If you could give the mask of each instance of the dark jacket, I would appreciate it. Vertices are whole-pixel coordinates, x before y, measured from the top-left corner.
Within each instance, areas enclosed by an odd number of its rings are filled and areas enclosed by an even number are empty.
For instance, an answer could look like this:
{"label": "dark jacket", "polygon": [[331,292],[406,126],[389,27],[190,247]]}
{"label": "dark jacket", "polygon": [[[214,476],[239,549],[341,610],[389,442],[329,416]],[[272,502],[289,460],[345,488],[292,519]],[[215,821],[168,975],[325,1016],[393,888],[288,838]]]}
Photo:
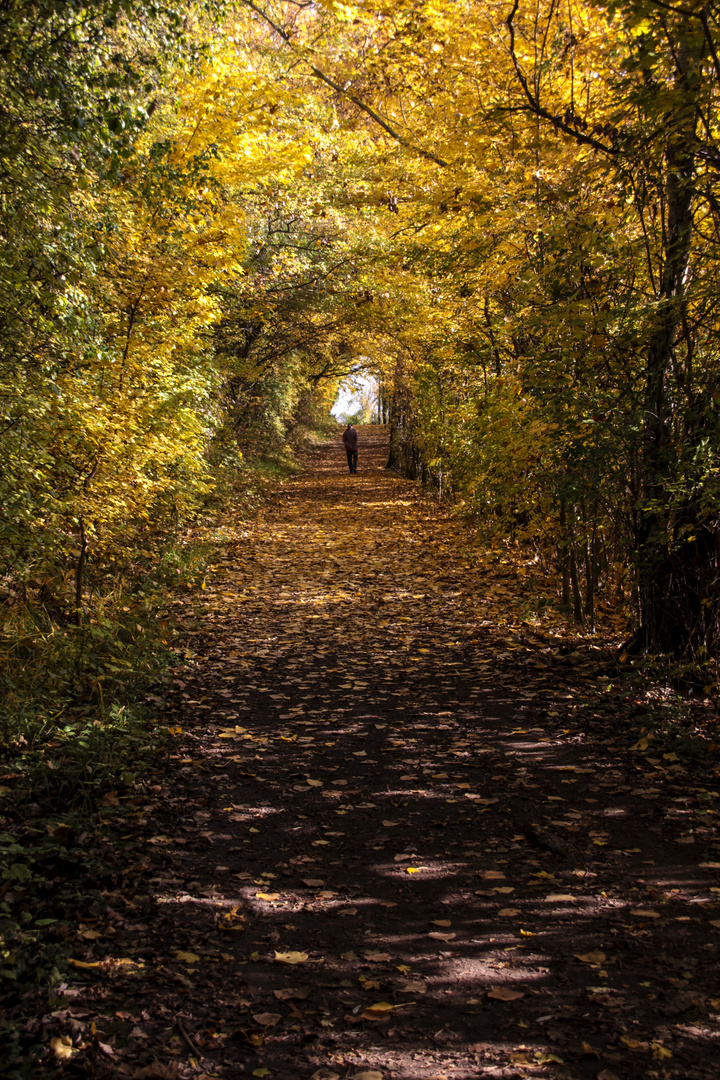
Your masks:
{"label": "dark jacket", "polygon": [[351,427],[345,430],[343,434],[343,440],[346,450],[356,450],[358,445],[358,436],[357,431]]}

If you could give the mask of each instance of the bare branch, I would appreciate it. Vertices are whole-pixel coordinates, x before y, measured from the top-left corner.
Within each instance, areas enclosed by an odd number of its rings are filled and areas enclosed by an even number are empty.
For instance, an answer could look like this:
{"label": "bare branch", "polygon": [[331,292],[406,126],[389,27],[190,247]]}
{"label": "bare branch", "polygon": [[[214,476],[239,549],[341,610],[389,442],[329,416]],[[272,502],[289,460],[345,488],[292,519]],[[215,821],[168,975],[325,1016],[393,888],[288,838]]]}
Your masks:
{"label": "bare branch", "polygon": [[[327,75],[307,58],[303,58],[315,78],[319,80],[354,104],[359,109],[367,115],[395,141],[412,152],[442,167],[448,167],[448,162],[429,151],[416,145],[395,130],[385,118],[369,105],[350,92],[347,87],[342,85]],[[288,45],[292,45],[290,35],[251,0],[241,0],[242,4],[252,10],[264,20]]]}

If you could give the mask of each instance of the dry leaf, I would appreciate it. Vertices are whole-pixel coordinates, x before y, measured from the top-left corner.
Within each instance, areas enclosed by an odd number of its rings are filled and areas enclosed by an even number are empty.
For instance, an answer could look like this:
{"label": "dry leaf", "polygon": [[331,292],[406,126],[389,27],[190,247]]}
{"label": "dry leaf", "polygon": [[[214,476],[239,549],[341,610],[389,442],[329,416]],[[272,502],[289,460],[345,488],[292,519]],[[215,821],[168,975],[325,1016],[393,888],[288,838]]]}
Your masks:
{"label": "dry leaf", "polygon": [[455,932],[447,932],[436,931],[428,933],[428,937],[435,940],[448,941],[453,940],[457,936]]}
{"label": "dry leaf", "polygon": [[431,921],[433,925],[444,927],[451,927],[451,920],[447,919],[438,919]]}
{"label": "dry leaf", "polygon": [[629,1036],[624,1035],[620,1037],[620,1042],[624,1044],[629,1049],[636,1052],[649,1050],[649,1046],[648,1042],[635,1039]]}
{"label": "dry leaf", "polygon": [[637,917],[646,918],[660,918],[661,916],[659,913],[652,910],[644,909],[631,909],[630,914]]}
{"label": "dry leaf", "polygon": [[305,885],[311,888],[321,888],[324,884],[324,880],[320,879],[312,878],[307,879],[302,879]]}
{"label": "dry leaf", "polygon": [[415,1003],[409,1002],[393,1005],[386,1002],[378,1002],[366,1008],[362,1015],[367,1018],[375,1019],[380,1016],[383,1016],[397,1009]]}
{"label": "dry leaf", "polygon": [[383,1080],[382,1073],[375,1070],[363,1070],[351,1075],[351,1080]]}
{"label": "dry leaf", "polygon": [[194,953],[177,950],[175,955],[178,960],[187,964],[194,964],[200,961],[201,957]]}
{"label": "dry leaf", "polygon": [[606,959],[606,955],[600,951],[594,951],[584,954],[575,954],[575,957],[582,962],[594,965],[602,964]]}
{"label": "dry leaf", "polygon": [[268,1027],[274,1026],[282,1020],[282,1015],[269,1012],[262,1012],[264,1013],[252,1014],[252,1019],[261,1026]]}
{"label": "dry leaf", "polygon": [[281,952],[275,951],[274,956],[277,963],[288,965],[294,965],[306,962],[310,958],[307,953],[299,951]]}
{"label": "dry leaf", "polygon": [[519,909],[511,908],[503,908],[498,911],[498,916],[508,917],[512,917],[519,916],[521,913]]}
{"label": "dry leaf", "polygon": [[385,962],[389,962],[392,958],[390,954],[383,952],[373,952],[365,951],[363,954],[366,959],[372,962],[376,962],[380,963]]}
{"label": "dry leaf", "polygon": [[544,902],[574,902],[576,898],[573,894],[551,893],[544,898]]}
{"label": "dry leaf", "polygon": [[494,987],[489,991],[487,996],[494,999],[507,1002],[516,1000],[525,997],[524,992],[511,989],[510,987],[498,986],[500,987]]}
{"label": "dry leaf", "polygon": [[71,1040],[67,1035],[60,1037],[51,1038],[50,1045],[51,1053],[57,1060],[66,1060],[71,1058],[74,1052]]}
{"label": "dry leaf", "polygon": [[311,1080],[340,1080],[339,1074],[328,1068],[324,1067],[315,1071],[311,1076]]}

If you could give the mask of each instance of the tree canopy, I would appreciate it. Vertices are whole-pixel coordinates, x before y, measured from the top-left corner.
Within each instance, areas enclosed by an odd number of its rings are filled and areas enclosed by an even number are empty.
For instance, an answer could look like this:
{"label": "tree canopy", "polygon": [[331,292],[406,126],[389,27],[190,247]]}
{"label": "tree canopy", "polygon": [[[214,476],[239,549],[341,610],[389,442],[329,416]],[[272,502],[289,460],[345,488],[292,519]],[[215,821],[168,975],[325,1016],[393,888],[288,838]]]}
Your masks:
{"label": "tree canopy", "polygon": [[578,622],[592,630],[600,607],[627,609],[631,647],[705,666],[717,654],[718,462],[718,80],[717,11],[710,5],[653,2],[487,2],[235,3],[175,7],[131,1],[11,3],[0,9],[0,339],[3,581],[8,594],[69,620],[81,620],[142,552],[159,551],[232,477],[242,454],[261,452],[326,417],[340,379],[360,364],[377,373],[391,407],[391,463],[465,505],[490,536],[529,546],[558,582],[559,597]]}

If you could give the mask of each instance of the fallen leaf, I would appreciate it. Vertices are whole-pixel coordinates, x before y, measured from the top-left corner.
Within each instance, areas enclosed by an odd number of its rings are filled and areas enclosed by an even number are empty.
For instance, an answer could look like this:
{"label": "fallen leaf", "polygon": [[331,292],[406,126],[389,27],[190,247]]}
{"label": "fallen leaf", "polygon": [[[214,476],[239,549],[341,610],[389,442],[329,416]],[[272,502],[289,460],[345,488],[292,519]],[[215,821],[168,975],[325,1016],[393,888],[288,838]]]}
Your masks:
{"label": "fallen leaf", "polygon": [[274,990],[273,993],[277,1000],[285,1001],[293,999],[298,1000],[304,1000],[311,994],[311,987],[306,987],[284,988]]}
{"label": "fallen leaf", "polygon": [[505,878],[506,876],[504,872],[493,870],[482,872],[482,878],[486,880],[500,880]]}
{"label": "fallen leaf", "polygon": [[260,1025],[266,1027],[274,1026],[282,1020],[282,1015],[269,1012],[262,1012],[264,1013],[252,1014],[252,1018]]}
{"label": "fallen leaf", "polygon": [[398,1009],[414,1003],[415,1002],[407,1002],[394,1005],[386,1002],[379,1002],[367,1007],[363,1012],[362,1016],[369,1019],[376,1019]]}
{"label": "fallen leaf", "polygon": [[432,924],[437,926],[446,927],[451,927],[451,920],[447,919],[438,919],[436,920],[432,920]]}
{"label": "fallen leaf", "polygon": [[178,960],[187,964],[194,964],[200,961],[201,957],[195,953],[179,951],[178,949],[175,955]]}
{"label": "fallen leaf", "polygon": [[288,965],[294,965],[306,962],[310,958],[307,953],[299,951],[279,952],[275,951],[274,956],[277,963]]}
{"label": "fallen leaf", "polygon": [[311,1080],[340,1080],[339,1074],[333,1071],[332,1069],[323,1067],[315,1071],[311,1076]]}
{"label": "fallen leaf", "polygon": [[594,965],[602,964],[606,959],[606,955],[600,951],[594,951],[584,954],[575,954],[575,957],[582,962]]}
{"label": "fallen leaf", "polygon": [[573,894],[551,893],[544,898],[544,902],[574,902],[576,898]]}
{"label": "fallen leaf", "polygon": [[351,1080],[383,1080],[382,1073],[375,1070],[363,1070],[351,1075]]}
{"label": "fallen leaf", "polygon": [[521,913],[519,909],[511,908],[503,908],[498,911],[498,916],[508,917],[512,917],[519,916]]}
{"label": "fallen leaf", "polygon": [[501,986],[494,987],[489,991],[487,997],[506,1002],[517,1000],[525,996],[524,992],[511,989],[512,988]]}
{"label": "fallen leaf", "polygon": [[71,1058],[74,1052],[71,1040],[67,1035],[60,1037],[51,1038],[50,1045],[51,1053],[57,1060],[66,1060]]}
{"label": "fallen leaf", "polygon": [[635,1039],[629,1036],[624,1035],[620,1037],[620,1042],[624,1044],[629,1050],[636,1052],[648,1050],[650,1045],[644,1041]]}
{"label": "fallen leaf", "polygon": [[390,954],[383,952],[364,952],[363,954],[366,959],[372,962],[389,962],[392,958]]}
{"label": "fallen leaf", "polygon": [[271,893],[257,892],[255,895],[257,899],[260,899],[266,901],[272,901],[277,900],[281,897],[279,893]]}
{"label": "fallen leaf", "polygon": [[435,940],[448,941],[455,939],[457,935],[455,932],[447,932],[436,931],[428,933],[428,937]]}
{"label": "fallen leaf", "polygon": [[637,917],[646,918],[660,918],[661,916],[659,913],[652,910],[644,909],[631,909],[630,914]]}
{"label": "fallen leaf", "polygon": [[307,879],[303,879],[303,883],[307,886],[311,888],[321,888],[324,884],[324,880],[320,879],[312,878]]}

